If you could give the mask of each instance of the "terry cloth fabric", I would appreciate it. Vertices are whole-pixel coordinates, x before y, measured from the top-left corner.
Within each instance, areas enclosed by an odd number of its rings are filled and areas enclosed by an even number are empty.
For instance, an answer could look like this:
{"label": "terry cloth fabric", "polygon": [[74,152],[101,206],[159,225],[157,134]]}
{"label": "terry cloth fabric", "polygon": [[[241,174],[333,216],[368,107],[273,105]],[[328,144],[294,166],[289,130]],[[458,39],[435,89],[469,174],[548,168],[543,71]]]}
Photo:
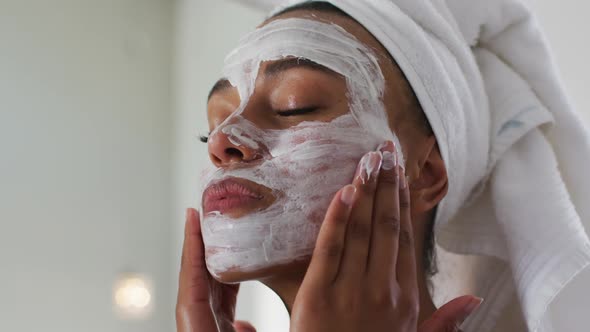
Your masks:
{"label": "terry cloth fabric", "polygon": [[[590,242],[580,220],[590,219],[590,177],[585,173],[590,164],[590,134],[573,110],[563,89],[546,43],[533,15],[521,2],[511,0],[327,0],[353,17],[377,38],[396,61],[412,86],[433,129],[448,172],[449,192],[437,209],[435,232],[437,244],[448,252],[465,255],[465,260],[473,269],[472,277],[455,274],[435,284],[437,290],[446,290],[445,282],[468,283],[475,294],[485,298],[484,305],[461,326],[467,331],[487,332],[495,328],[502,314],[514,297],[528,331],[542,331],[548,305],[567,283],[590,263]],[[273,13],[307,0],[284,1]],[[493,257],[499,262],[479,261],[477,257]]]}

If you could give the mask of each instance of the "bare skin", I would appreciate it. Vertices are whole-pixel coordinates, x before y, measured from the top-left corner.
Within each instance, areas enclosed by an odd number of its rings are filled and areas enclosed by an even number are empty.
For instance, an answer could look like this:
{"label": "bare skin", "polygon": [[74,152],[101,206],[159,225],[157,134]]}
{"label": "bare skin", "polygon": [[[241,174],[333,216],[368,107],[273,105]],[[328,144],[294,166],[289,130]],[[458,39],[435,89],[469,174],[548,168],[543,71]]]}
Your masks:
{"label": "bare skin", "polygon": [[[447,192],[447,174],[434,137],[420,126],[412,106],[415,102],[408,94],[408,87],[401,73],[375,38],[355,21],[331,13],[315,13],[299,10],[274,18],[301,17],[338,24],[366,45],[374,49],[378,56],[387,86],[384,98],[391,129],[399,136],[406,160],[406,169],[381,170],[364,184],[357,175],[352,183],[336,194],[324,220],[313,256],[308,260],[254,272],[231,271],[215,280],[207,272],[205,263],[206,253],[203,245],[196,211],[188,209],[177,308],[177,331],[195,332],[232,331],[251,331],[252,327],[245,323],[234,323],[234,312],[238,286],[221,283],[256,279],[261,281],[280,296],[291,315],[291,331],[451,331],[476,308],[480,300],[470,296],[458,298],[437,310],[428,292],[426,274],[416,257],[423,257],[425,229],[435,207]],[[261,128],[284,129],[305,121],[328,121],[349,112],[344,77],[297,65],[269,76],[264,73],[273,62],[265,62],[261,66],[254,93],[242,115]],[[226,168],[256,162],[257,151],[233,145],[220,132],[209,139],[210,158],[217,167]],[[208,117],[211,131],[224,121],[239,105],[239,95],[234,88],[228,86],[215,90],[208,103]],[[276,110],[300,109],[315,106],[318,111],[296,116],[282,116]],[[355,192],[352,201],[341,198],[352,188]],[[389,143],[387,149],[394,150],[393,144]]]}

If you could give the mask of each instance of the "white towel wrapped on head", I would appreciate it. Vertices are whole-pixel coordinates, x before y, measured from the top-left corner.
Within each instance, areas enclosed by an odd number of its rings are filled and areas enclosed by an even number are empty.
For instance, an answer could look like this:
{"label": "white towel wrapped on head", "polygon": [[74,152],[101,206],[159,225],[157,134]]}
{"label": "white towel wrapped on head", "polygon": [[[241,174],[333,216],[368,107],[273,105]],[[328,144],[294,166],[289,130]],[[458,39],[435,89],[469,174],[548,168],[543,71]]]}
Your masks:
{"label": "white towel wrapped on head", "polygon": [[[532,14],[524,5],[514,0],[326,0],[354,18],[378,39],[400,66],[415,92],[436,136],[441,153],[448,170],[449,192],[437,209],[435,228],[437,244],[453,253],[496,257],[505,264],[479,264],[488,269],[477,274],[481,280],[472,280],[475,294],[485,298],[484,304],[462,327],[468,331],[491,331],[511,297],[515,294],[529,330],[538,331],[548,305],[563,287],[590,263],[590,243],[580,221],[590,218],[590,178],[585,171],[590,165],[590,136],[567,100],[545,41]],[[276,10],[307,1],[295,0],[286,2]],[[437,291],[446,290],[443,280],[436,285]],[[452,275],[460,281],[464,276]]]}

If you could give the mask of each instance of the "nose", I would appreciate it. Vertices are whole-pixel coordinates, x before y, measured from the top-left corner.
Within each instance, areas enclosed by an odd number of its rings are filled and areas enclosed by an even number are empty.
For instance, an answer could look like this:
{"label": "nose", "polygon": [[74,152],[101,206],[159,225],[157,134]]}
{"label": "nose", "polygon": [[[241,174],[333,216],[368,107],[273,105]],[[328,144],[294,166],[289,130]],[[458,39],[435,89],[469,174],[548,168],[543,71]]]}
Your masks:
{"label": "nose", "polygon": [[213,163],[217,167],[227,167],[233,164],[238,163],[248,162],[256,160],[261,157],[258,151],[255,147],[246,146],[248,145],[240,142],[219,130],[218,130],[209,137],[208,144],[209,156]]}

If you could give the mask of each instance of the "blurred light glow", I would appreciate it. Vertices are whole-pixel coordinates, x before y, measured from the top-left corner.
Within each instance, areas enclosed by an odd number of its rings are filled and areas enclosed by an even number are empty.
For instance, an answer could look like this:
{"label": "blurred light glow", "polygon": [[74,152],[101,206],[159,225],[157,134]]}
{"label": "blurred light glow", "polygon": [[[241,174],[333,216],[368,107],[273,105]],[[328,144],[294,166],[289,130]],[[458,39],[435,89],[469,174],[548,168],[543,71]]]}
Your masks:
{"label": "blurred light glow", "polygon": [[143,319],[147,317],[151,311],[152,307],[152,288],[147,278],[137,275],[131,275],[127,274],[119,277],[115,283],[113,290],[114,309],[121,318],[128,319]]}

